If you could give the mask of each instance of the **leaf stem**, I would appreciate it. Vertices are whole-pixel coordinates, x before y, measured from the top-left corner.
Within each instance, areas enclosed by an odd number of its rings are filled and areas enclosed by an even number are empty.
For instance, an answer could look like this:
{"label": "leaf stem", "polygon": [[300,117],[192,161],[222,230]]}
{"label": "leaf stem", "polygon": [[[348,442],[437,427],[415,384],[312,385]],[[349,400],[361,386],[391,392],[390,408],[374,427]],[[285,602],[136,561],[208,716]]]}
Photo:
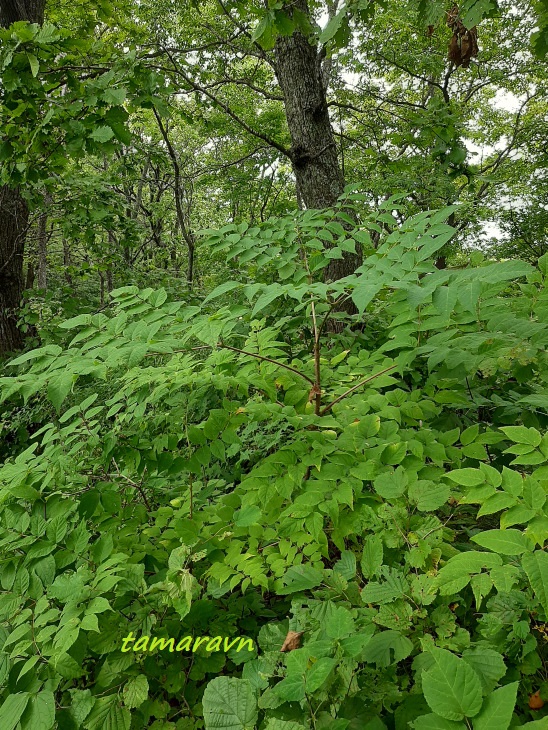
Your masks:
{"label": "leaf stem", "polygon": [[216,345],[220,348],[228,349],[235,352],[253,357],[263,361],[269,362],[292,372],[298,375],[307,381],[312,385],[315,385],[314,380],[309,377],[298,370],[288,365],[267,357],[233,347],[220,342]]}
{"label": "leaf stem", "polygon": [[377,377],[390,371],[396,368],[398,364],[394,364],[383,370],[370,376],[346,391],[344,393],[322,409],[319,415],[322,416],[332,408],[336,404],[347,396],[355,391],[364,385]]}

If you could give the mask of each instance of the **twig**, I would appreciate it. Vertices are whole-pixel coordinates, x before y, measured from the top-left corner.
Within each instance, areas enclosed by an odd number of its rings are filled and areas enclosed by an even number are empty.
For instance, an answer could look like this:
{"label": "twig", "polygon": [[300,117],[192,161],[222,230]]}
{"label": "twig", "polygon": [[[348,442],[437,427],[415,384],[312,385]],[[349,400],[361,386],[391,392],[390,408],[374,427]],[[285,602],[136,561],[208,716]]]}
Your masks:
{"label": "twig", "polygon": [[321,374],[320,351],[320,329],[318,328],[315,307],[315,303],[313,297],[311,297],[311,310],[313,323],[314,339],[313,356],[314,354],[315,381],[313,389],[312,388],[315,398],[315,414],[319,416],[321,408]]}
{"label": "twig", "polygon": [[347,396],[364,385],[377,377],[390,371],[396,368],[398,364],[395,364],[381,371],[370,376],[349,389],[340,396],[323,408],[319,415],[322,416],[327,412],[335,405]]}
{"label": "twig", "polygon": [[117,472],[118,476],[125,480],[132,486],[136,488],[139,492],[148,511],[151,512],[151,507],[149,503],[145,493],[141,485],[135,482],[124,474],[122,474],[116,461],[113,456],[112,461]]}
{"label": "twig", "polygon": [[309,382],[311,385],[315,385],[314,380],[310,378],[298,370],[288,365],[267,357],[229,346],[221,342],[217,344],[218,347],[226,349],[242,354],[257,358],[257,359],[268,362],[293,372]]}

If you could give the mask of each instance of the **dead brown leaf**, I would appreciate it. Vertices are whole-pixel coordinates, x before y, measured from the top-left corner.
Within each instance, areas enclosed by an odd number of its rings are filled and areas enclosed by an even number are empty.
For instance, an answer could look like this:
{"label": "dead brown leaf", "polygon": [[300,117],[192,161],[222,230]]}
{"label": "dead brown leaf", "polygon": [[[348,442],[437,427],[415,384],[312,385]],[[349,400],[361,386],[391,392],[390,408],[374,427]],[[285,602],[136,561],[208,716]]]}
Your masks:
{"label": "dead brown leaf", "polygon": [[292,651],[299,648],[301,644],[301,639],[303,632],[288,631],[284,641],[280,650],[282,652],[287,652]]}

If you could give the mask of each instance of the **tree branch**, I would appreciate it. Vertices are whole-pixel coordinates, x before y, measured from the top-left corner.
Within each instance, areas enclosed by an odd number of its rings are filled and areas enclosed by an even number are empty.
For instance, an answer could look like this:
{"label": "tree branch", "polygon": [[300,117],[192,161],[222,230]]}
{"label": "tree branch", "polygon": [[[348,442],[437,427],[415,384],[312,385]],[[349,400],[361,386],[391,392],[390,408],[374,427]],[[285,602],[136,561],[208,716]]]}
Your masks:
{"label": "tree branch", "polygon": [[319,415],[322,416],[326,413],[335,405],[343,399],[361,387],[377,377],[386,373],[396,368],[398,364],[395,364],[381,371],[370,376],[349,389],[322,409]]}

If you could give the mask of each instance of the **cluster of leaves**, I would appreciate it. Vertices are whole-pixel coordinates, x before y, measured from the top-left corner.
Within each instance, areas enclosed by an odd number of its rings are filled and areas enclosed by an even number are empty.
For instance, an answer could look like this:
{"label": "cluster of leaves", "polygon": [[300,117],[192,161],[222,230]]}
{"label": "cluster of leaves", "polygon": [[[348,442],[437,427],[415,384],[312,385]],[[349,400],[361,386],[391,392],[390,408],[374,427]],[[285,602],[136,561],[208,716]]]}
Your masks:
{"label": "cluster of leaves", "polygon": [[134,108],[159,103],[159,89],[162,85],[158,76],[140,64],[134,51],[123,53],[98,40],[72,37],[69,31],[58,29],[48,22],[42,25],[19,22],[0,32],[1,46],[0,55],[2,119],[2,135],[0,147],[1,176],[0,182],[13,184],[26,183],[32,188],[64,170],[67,164],[67,156],[78,158],[86,154],[109,154],[120,144],[131,144],[132,136],[126,126],[129,117],[126,100]]}
{"label": "cluster of leaves", "polygon": [[[375,214],[364,214],[362,195],[350,191],[339,210],[305,212],[252,227],[242,224],[202,233],[205,245],[251,271],[254,284],[244,277],[223,283],[198,305],[169,300],[165,290],[118,288],[109,311],[76,316],[60,325],[66,336],[11,360],[12,376],[0,378],[1,401],[30,403],[46,395],[55,411],[26,447],[1,466],[0,721],[1,728],[112,730],[151,727],[155,730],[262,730],[446,728],[483,730],[546,727],[547,712],[529,707],[530,695],[546,696],[546,646],[548,559],[544,548],[548,535],[547,339],[548,259],[535,266],[519,262],[488,263],[479,256],[467,268],[437,270],[430,261],[455,233],[445,222],[454,209],[422,213],[398,225],[396,197]],[[134,636],[247,635],[257,642],[259,652],[122,652],[122,639],[131,632]],[[364,264],[351,276],[327,284],[322,275],[330,260],[354,250],[358,242],[364,250]],[[340,304],[350,297],[359,314],[343,314]],[[280,651],[289,633],[295,639],[291,651]]]}

